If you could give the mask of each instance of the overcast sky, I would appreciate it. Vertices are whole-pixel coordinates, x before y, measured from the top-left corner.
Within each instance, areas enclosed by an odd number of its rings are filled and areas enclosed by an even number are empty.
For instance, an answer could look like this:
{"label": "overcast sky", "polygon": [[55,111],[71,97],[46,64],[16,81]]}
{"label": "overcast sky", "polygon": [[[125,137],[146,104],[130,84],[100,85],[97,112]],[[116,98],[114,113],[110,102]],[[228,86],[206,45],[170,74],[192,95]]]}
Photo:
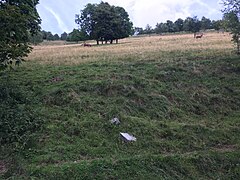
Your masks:
{"label": "overcast sky", "polygon": [[[144,27],[148,24],[154,28],[156,24],[162,22],[166,22],[166,20],[170,20],[174,21],[179,18],[185,19],[187,17],[197,16],[200,18],[204,16],[213,20],[221,19],[222,17],[220,0],[104,0],[104,2],[107,2],[112,5],[119,6],[123,7],[129,13],[131,21],[132,21],[135,27]],[[41,24],[43,30],[50,31],[55,34],[56,33],[60,34],[64,32],[71,32],[73,29],[78,27],[75,23],[75,14],[79,14],[84,7],[87,3],[99,3],[100,0],[59,0],[40,0],[40,3],[37,7],[39,13],[42,20],[42,26]]]}

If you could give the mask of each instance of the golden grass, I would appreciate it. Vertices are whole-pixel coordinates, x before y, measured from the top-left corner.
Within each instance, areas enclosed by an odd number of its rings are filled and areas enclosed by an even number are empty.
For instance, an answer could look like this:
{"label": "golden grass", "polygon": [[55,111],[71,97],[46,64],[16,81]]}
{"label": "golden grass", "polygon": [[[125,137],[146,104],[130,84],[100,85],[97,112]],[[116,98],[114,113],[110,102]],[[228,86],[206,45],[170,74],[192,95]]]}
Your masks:
{"label": "golden grass", "polygon": [[[74,44],[66,45],[63,43],[56,43],[52,45],[47,44],[33,47],[34,49],[27,59],[29,61],[38,62],[36,63],[45,64],[59,65],[63,64],[68,65],[73,65],[85,62],[94,61],[100,61],[105,60],[109,61],[128,60],[165,60],[171,57],[171,53],[175,58],[179,53],[179,55],[187,53],[193,53],[196,58],[212,57],[221,56],[227,56],[231,53],[232,49],[231,36],[225,32],[225,34],[219,33],[207,33],[200,39],[194,39],[192,34],[176,35],[157,36],[135,37],[128,38],[121,40],[119,44],[94,46],[90,47],[84,47],[79,44]],[[95,44],[92,40],[90,43]]]}

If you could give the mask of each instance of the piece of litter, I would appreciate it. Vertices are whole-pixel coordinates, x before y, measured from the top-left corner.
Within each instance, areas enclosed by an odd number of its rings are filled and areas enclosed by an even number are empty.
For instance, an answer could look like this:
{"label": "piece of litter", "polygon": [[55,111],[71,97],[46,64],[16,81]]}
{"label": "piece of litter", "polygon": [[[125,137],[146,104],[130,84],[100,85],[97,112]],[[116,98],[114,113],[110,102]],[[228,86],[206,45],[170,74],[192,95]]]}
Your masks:
{"label": "piece of litter", "polygon": [[122,133],[120,132],[121,137],[125,139],[123,140],[130,141],[136,141],[136,138],[133,136],[127,133]]}
{"label": "piece of litter", "polygon": [[117,125],[120,124],[120,120],[117,118],[113,118],[110,122],[113,124]]}

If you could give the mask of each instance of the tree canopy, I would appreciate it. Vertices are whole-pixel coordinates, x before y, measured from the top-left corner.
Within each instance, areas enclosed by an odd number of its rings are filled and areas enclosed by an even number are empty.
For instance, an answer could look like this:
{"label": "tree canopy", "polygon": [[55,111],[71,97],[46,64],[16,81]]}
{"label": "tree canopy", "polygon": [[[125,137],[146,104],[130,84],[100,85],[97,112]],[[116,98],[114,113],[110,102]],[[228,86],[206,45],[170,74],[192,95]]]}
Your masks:
{"label": "tree canopy", "polygon": [[72,32],[68,34],[66,39],[67,41],[76,42],[78,43],[80,41],[84,41],[88,39],[88,37],[85,32],[81,31],[77,29],[73,29],[73,30]]}
{"label": "tree canopy", "polygon": [[[151,32],[149,33],[155,33],[159,34],[166,33],[172,33],[185,31],[186,32],[191,32],[196,33],[200,31],[201,30],[206,31],[204,30],[211,29],[219,30],[222,28],[222,24],[221,20],[213,21],[203,16],[200,21],[197,16],[193,16],[195,17],[188,17],[184,20],[180,18],[173,22],[171,20],[167,20],[165,23],[161,22],[162,23],[157,23],[155,29],[151,29]],[[149,34],[148,31],[147,26],[144,30],[143,28],[140,32],[140,28],[136,27],[134,30],[136,34]]]}
{"label": "tree canopy", "polygon": [[112,44],[113,40],[116,40],[121,39],[127,37],[133,33],[132,27],[133,25],[129,18],[129,16],[127,12],[126,12],[124,8],[115,6],[112,6],[107,3],[103,2],[99,3],[101,4],[87,4],[83,10],[81,10],[81,14],[76,16],[75,22],[80,26],[81,31],[86,33],[87,34],[89,39],[95,39],[99,45],[99,41],[106,41],[104,42],[110,41]]}
{"label": "tree canopy", "polygon": [[238,0],[223,0],[224,7],[226,7],[223,10],[224,16],[224,20],[226,28],[230,31],[232,35],[232,39],[235,44],[236,44],[237,48],[237,53],[240,54],[240,1]]}
{"label": "tree canopy", "polygon": [[27,56],[31,49],[28,43],[29,41],[30,35],[37,34],[40,28],[39,25],[41,21],[36,9],[36,5],[38,4],[39,0],[0,0],[0,35],[1,33],[0,40],[0,69],[6,68],[10,64],[16,63],[16,64],[20,63],[23,57]]}

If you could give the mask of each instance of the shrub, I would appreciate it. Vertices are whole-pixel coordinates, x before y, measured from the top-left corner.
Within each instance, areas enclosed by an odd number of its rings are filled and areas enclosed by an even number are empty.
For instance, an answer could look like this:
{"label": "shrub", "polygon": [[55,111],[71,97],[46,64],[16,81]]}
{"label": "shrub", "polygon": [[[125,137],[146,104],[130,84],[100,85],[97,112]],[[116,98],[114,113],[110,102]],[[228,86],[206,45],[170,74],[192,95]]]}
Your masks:
{"label": "shrub", "polygon": [[37,111],[32,109],[34,105],[32,101],[31,103],[31,98],[28,97],[23,90],[18,88],[12,84],[8,82],[9,83],[0,83],[0,103],[1,101],[0,108],[0,142],[2,146],[8,145],[12,145],[16,151],[18,149],[24,148],[29,141],[33,135],[35,131],[39,129],[43,123],[42,119],[39,116]]}

